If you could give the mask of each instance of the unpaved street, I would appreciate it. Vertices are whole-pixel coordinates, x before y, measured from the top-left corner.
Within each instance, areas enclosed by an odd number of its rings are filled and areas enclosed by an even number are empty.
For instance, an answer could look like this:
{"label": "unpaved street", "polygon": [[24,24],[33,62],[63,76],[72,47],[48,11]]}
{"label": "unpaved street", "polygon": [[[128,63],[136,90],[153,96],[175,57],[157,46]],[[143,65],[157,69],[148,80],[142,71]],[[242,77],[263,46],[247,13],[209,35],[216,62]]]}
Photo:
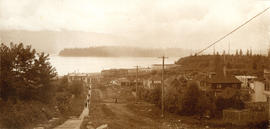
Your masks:
{"label": "unpaved street", "polygon": [[[160,117],[160,109],[153,105],[142,101],[140,101],[135,105],[135,99],[132,94],[131,90],[127,89],[113,88],[107,88],[102,90],[100,89],[94,89],[92,92],[92,102],[90,108],[90,115],[88,120],[84,123],[84,128],[96,128],[102,125],[106,125],[111,129],[126,129],[137,128],[144,129],[142,128],[149,129],[158,129],[156,128],[165,129],[175,128],[182,129],[188,129],[192,128],[196,129],[211,128],[204,125],[193,124],[189,124],[183,123],[183,121],[188,122],[188,118],[183,120],[183,117],[167,113],[165,114],[166,116],[164,119]],[[114,98],[118,98],[117,102],[116,104]]]}

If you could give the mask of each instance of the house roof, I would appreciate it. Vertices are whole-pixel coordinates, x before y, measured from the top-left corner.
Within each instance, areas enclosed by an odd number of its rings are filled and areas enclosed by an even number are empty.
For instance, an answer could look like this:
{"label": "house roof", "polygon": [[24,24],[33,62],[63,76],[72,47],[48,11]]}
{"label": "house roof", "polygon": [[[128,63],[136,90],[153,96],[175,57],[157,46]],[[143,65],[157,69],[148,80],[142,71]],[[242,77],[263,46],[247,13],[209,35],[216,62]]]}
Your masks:
{"label": "house roof", "polygon": [[121,82],[128,82],[130,81],[126,78],[119,78],[118,81]]}
{"label": "house roof", "polygon": [[258,78],[256,76],[244,75],[243,75],[234,76],[237,78],[248,79],[253,79]]}
{"label": "house roof", "polygon": [[208,80],[210,81],[207,82],[212,83],[241,83],[241,81],[236,78],[235,77],[230,75],[226,76],[221,75],[217,75],[212,78]]}
{"label": "house roof", "polygon": [[68,73],[68,76],[74,76],[83,77],[88,75],[85,73]]}
{"label": "house roof", "polygon": [[68,76],[75,76],[80,77],[93,76],[101,76],[101,74],[99,73],[77,73],[73,72],[75,73],[68,73]]}
{"label": "house roof", "polygon": [[264,69],[264,73],[267,74],[269,74],[270,72],[270,70],[268,69]]}

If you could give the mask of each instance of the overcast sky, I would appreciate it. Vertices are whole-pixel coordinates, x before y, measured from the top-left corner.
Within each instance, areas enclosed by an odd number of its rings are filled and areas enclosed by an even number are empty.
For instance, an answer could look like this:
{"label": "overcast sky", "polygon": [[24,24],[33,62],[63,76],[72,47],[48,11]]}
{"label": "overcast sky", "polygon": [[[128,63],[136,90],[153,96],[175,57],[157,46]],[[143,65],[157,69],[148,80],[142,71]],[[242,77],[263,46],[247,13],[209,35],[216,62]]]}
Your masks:
{"label": "overcast sky", "polygon": [[[125,45],[153,47],[176,47],[196,49],[200,49],[206,46],[211,42],[226,34],[234,28],[266,8],[270,6],[270,0],[0,0],[0,30],[21,30],[38,31],[42,30],[59,31],[66,30],[92,32],[108,34],[122,37],[127,40]],[[270,45],[270,10],[250,23],[245,27],[220,43],[220,45],[215,45],[216,49],[227,49],[229,42],[231,45],[231,49],[243,48],[264,49]],[[101,45],[108,44],[100,42],[93,45]],[[80,46],[80,43],[73,45]]]}

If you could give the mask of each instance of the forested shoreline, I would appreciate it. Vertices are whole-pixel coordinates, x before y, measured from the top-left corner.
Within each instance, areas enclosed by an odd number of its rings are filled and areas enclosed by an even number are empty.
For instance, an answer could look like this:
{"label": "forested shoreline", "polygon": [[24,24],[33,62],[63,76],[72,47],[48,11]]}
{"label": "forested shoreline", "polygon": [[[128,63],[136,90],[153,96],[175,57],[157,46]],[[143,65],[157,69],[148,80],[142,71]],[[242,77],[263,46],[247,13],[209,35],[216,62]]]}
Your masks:
{"label": "forested shoreline", "polygon": [[60,51],[59,54],[61,56],[81,57],[155,57],[164,55],[174,57],[182,56],[186,56],[190,54],[192,50],[188,50],[179,48],[168,48],[164,49],[158,48],[148,48],[130,47],[110,46],[100,46],[98,47],[78,48],[64,48],[66,49]]}

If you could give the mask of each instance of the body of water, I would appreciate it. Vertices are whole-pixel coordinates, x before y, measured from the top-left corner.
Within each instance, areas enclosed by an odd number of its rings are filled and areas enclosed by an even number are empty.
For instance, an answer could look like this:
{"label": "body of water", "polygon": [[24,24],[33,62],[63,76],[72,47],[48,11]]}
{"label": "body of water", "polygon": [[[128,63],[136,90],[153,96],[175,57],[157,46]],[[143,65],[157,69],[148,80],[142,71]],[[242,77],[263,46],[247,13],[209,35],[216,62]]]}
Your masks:
{"label": "body of water", "polygon": [[[101,70],[116,68],[135,68],[135,66],[146,67],[151,67],[152,64],[159,64],[163,63],[161,58],[147,57],[63,57],[55,55],[50,55],[50,60],[51,64],[55,67],[57,72],[59,76],[65,75],[72,72],[81,72],[86,73],[97,72],[101,72]],[[170,57],[165,60],[165,64],[169,64],[173,63],[179,59],[181,57]]]}

